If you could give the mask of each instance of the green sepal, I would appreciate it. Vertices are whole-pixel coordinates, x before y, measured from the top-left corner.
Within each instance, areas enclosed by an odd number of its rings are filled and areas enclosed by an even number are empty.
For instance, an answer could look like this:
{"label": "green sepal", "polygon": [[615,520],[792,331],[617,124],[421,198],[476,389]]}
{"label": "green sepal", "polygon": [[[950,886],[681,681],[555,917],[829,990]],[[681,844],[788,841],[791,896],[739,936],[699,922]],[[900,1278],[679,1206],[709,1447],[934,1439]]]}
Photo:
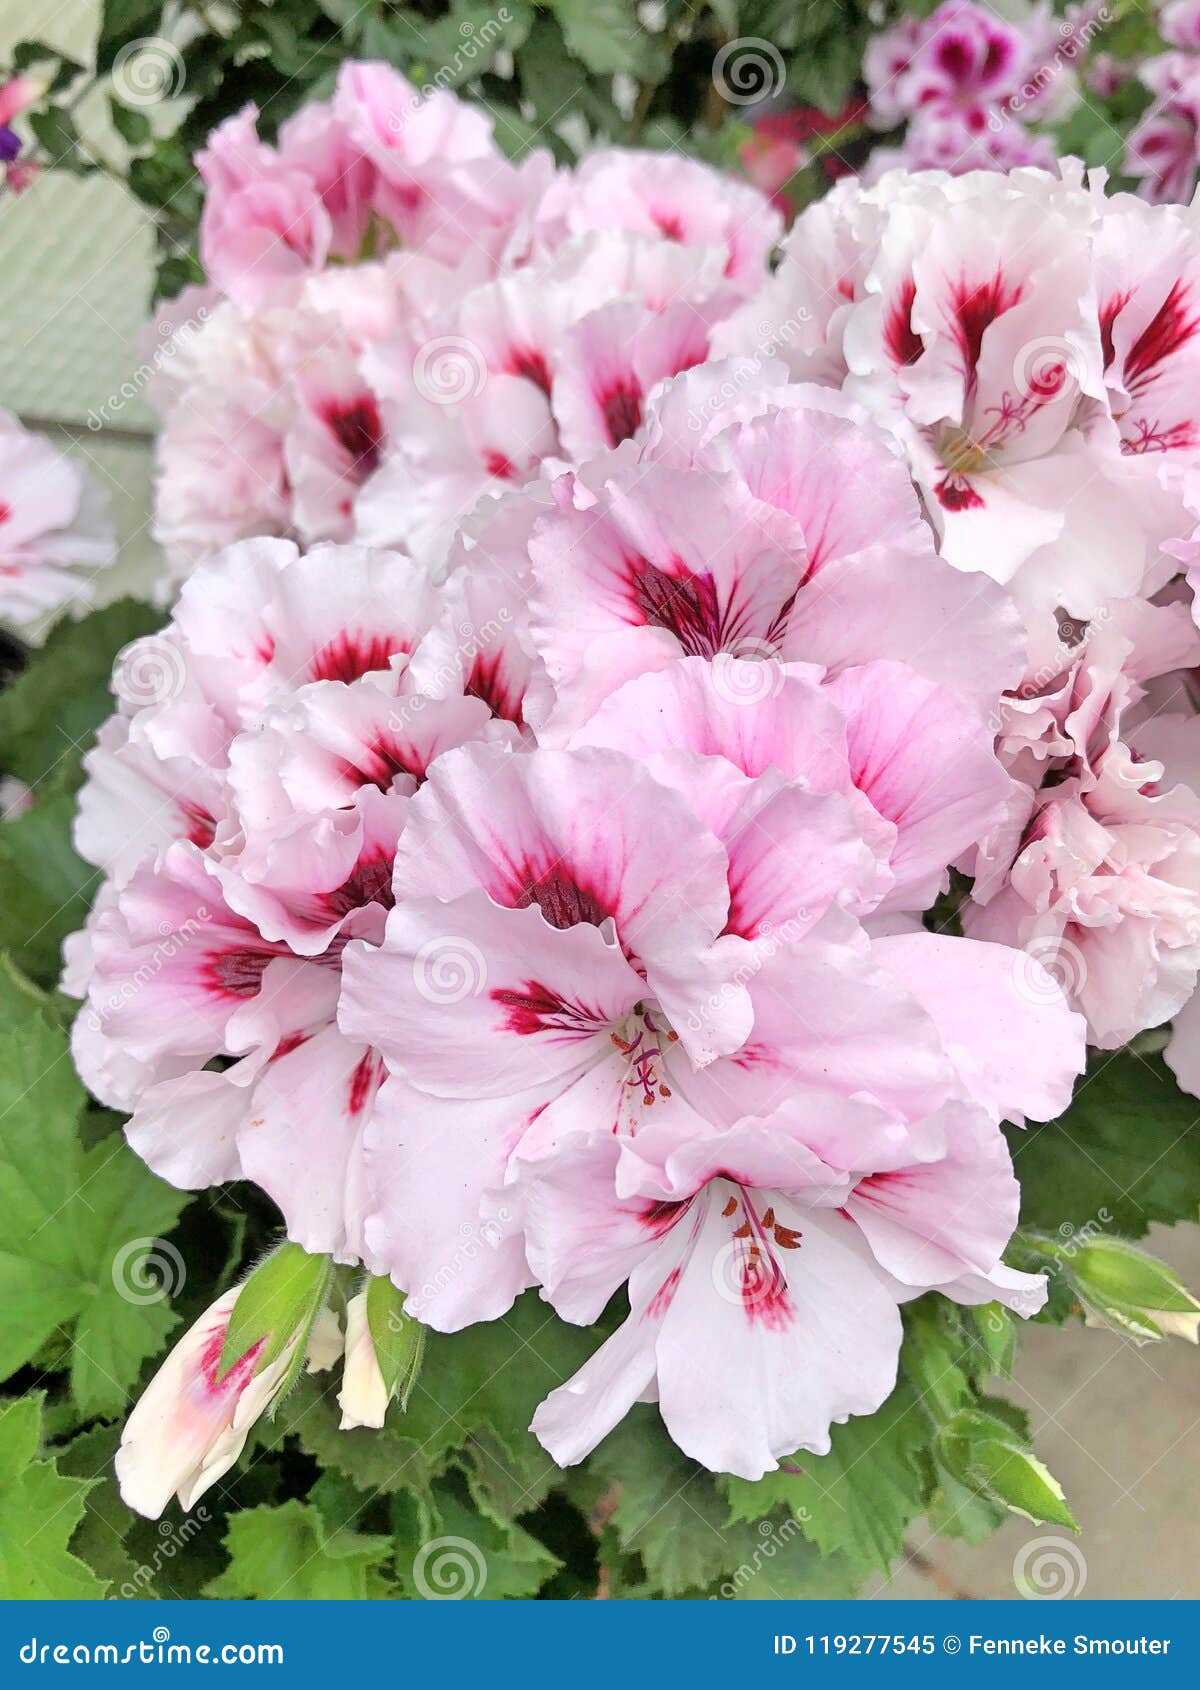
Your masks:
{"label": "green sepal", "polygon": [[1078,1530],[1060,1486],[1011,1423],[981,1409],[965,1409],[954,1415],[939,1432],[936,1443],[937,1454],[951,1474],[970,1489],[1035,1523],[1052,1523]]}
{"label": "green sepal", "polygon": [[366,1309],[368,1329],[381,1375],[390,1400],[397,1399],[402,1410],[406,1407],[424,1357],[426,1328],[406,1313],[404,1296],[387,1276],[370,1276],[366,1288]]}
{"label": "green sepal", "polygon": [[307,1254],[299,1245],[287,1242],[259,1263],[241,1288],[232,1309],[218,1367],[218,1380],[257,1345],[262,1344],[256,1372],[273,1363],[295,1341],[295,1354],[279,1394],[283,1394],[302,1365],[307,1338],[326,1297],[332,1274],[332,1260],[329,1256]]}

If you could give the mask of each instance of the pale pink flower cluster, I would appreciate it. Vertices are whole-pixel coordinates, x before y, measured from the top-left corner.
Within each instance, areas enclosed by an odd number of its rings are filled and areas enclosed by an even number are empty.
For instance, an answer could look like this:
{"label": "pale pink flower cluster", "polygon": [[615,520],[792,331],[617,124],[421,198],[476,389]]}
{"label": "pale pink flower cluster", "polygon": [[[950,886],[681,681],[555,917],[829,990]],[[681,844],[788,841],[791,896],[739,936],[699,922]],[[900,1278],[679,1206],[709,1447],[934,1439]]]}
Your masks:
{"label": "pale pink flower cluster", "polygon": [[[85,998],[73,1036],[78,1068],[98,1098],[129,1113],[128,1139],[154,1170],[183,1187],[250,1178],[276,1201],[296,1242],[395,1279],[413,1317],[444,1331],[499,1317],[531,1285],[567,1320],[590,1325],[625,1287],[629,1317],[539,1409],[533,1427],[557,1462],[578,1462],[638,1399],[654,1398],[680,1447],[712,1468],[756,1477],[799,1448],[827,1450],[831,1424],[878,1407],[895,1382],[903,1302],[928,1291],[1035,1312],[1044,1287],[1004,1264],[1019,1197],[1000,1121],[1058,1114],[1084,1061],[1083,1022],[1038,963],[1009,946],[925,930],[921,918],[972,844],[1002,824],[1011,788],[986,713],[1021,670],[1020,625],[1003,589],[938,559],[903,460],[887,436],[838,395],[790,383],[782,364],[737,358],[672,377],[653,392],[630,435],[548,482],[487,503],[457,537],[442,585],[403,552],[245,540],[191,574],[167,631],[124,652],[116,676],[121,706],[89,756],[76,845],[106,876],[87,930],[70,943],[68,987]],[[127,1495],[152,1512],[172,1487],[190,1498],[227,1459],[276,1383],[250,1366],[230,1385],[216,1377],[220,1312],[183,1350],[185,1444],[217,1452],[167,1459],[160,1409],[134,1414],[122,1463]],[[379,1415],[346,1384],[351,1422]]]}
{"label": "pale pink flower cluster", "polygon": [[252,109],[222,124],[197,162],[208,187],[199,243],[210,285],[188,291],[161,316],[153,336],[154,398],[165,419],[159,447],[157,530],[176,580],[219,547],[253,534],[404,545],[422,559],[442,561],[461,521],[479,499],[550,475],[635,431],[653,384],[705,358],[711,325],[760,284],[782,223],[758,190],[679,157],[616,150],[594,154],[574,170],[556,170],[548,153],[535,152],[518,167],[501,155],[484,113],[435,88],[422,94],[386,65],[347,63],[329,104],[310,104],[282,126],[277,149],[258,141]]}
{"label": "pale pink flower cluster", "polygon": [[1051,140],[1028,126],[1055,123],[1067,116],[1078,101],[1079,70],[1098,5],[1074,6],[1060,19],[1048,3],[1039,4],[1020,20],[1006,18],[972,0],[945,0],[927,18],[906,17],[871,40],[864,58],[863,76],[868,88],[870,121],[882,131],[906,126],[901,146],[876,149],[869,168],[873,178],[896,166],[912,170],[941,169],[957,175],[979,169],[1005,171],[1022,166],[1051,167],[1056,153]]}
{"label": "pale pink flower cluster", "polygon": [[1050,965],[1088,1018],[1091,1041],[1109,1049],[1173,1017],[1192,997],[1200,964],[1200,808],[1183,748],[1195,738],[1186,675],[1200,660],[1188,586],[1176,582],[1182,564],[1195,571],[1200,430],[1200,221],[1193,210],[1105,194],[1103,181],[1065,165],[1061,174],[889,176],[871,190],[843,183],[788,235],[783,262],[763,295],[717,330],[718,351],[744,350],[788,321],[803,325],[786,347],[793,373],[837,385],[888,430],[906,460],[943,558],[957,570],[1007,586],[1026,625],[1025,675],[996,712],[999,753],[1014,782],[1004,822],[963,865],[976,877],[963,922],[967,933],[1016,945]]}
{"label": "pale pink flower cluster", "polygon": [[[413,1318],[445,1331],[500,1317],[531,1286],[567,1320],[590,1325],[623,1292],[629,1315],[538,1411],[533,1427],[559,1463],[581,1460],[637,1400],[656,1400],[678,1445],[711,1468],[754,1477],[884,1400],[895,1381],[902,1303],[926,1291],[1035,1311],[1043,1287],[1004,1265],[1019,1197],[1000,1123],[1063,1110],[1090,1039],[1109,1047],[1183,1012],[1170,1060],[1188,1084],[1187,1006],[1200,968],[1200,864],[1192,673],[1200,659],[1187,574],[1200,559],[1200,233],[1193,212],[1112,196],[1080,171],[901,175],[842,185],[801,217],[771,271],[776,216],[756,192],[679,158],[606,151],[565,172],[479,163],[490,141],[452,100],[431,144],[390,122],[412,91],[389,71],[351,65],[331,108],[303,113],[270,152],[241,118],[209,148],[205,248],[222,290],[171,361],[158,516],[186,580],[169,628],[121,654],[115,714],[89,755],[76,844],[104,878],[88,927],[68,947],[78,1069],[153,1169],[186,1188],[248,1178],[274,1199],[296,1244],[394,1279]],[[216,1338],[191,1339],[187,1390],[222,1438],[246,1420],[204,1361]],[[351,1424],[382,1414],[375,1378],[342,1388]],[[355,264],[365,230],[399,250]],[[321,170],[354,139],[336,186]]]}
{"label": "pale pink flower cluster", "polygon": [[113,562],[116,548],[106,499],[97,482],[80,464],[53,447],[46,438],[25,428],[15,416],[0,410],[0,619],[19,624],[30,623],[67,604],[85,604],[92,596],[92,575]]}

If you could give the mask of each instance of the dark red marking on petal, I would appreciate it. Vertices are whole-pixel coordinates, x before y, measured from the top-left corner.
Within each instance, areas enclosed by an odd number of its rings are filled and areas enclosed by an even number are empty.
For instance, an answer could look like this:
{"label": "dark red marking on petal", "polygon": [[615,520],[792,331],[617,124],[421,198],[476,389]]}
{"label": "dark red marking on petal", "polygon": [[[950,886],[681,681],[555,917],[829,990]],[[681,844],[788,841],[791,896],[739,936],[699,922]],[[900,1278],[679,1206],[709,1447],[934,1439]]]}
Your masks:
{"label": "dark red marking on petal", "polygon": [[255,1374],[259,1355],[268,1340],[265,1335],[235,1363],[222,1378],[218,1379],[218,1369],[228,1327],[228,1316],[217,1324],[206,1340],[198,1359],[199,1372],[210,1391],[241,1394]]}
{"label": "dark red marking on petal", "polygon": [[1186,283],[1181,278],[1176,280],[1163,304],[1131,348],[1125,360],[1123,376],[1126,389],[1131,395],[1144,388],[1162,372],[1162,365],[1192,339],[1200,325],[1200,317],[1190,302]]}
{"label": "dark red marking on petal", "polygon": [[952,289],[952,308],[954,312],[953,332],[963,356],[967,375],[973,376],[978,364],[984,332],[996,320],[1020,301],[1022,291],[1019,284],[1008,284],[998,269],[990,279],[973,286],[962,280]]}
{"label": "dark red marking on petal", "polygon": [[524,726],[523,709],[523,695],[517,695],[505,683],[503,673],[504,653],[496,652],[491,654],[477,654],[464,687],[464,693],[485,703],[495,716],[512,722],[519,727]]}
{"label": "dark red marking on petal", "polygon": [[484,454],[484,466],[488,475],[504,480],[515,480],[517,476],[516,468],[510,459],[502,452],[492,449],[485,449]]}
{"label": "dark red marking on petal", "polygon": [[690,1205],[692,1198],[680,1200],[672,1200],[662,1199],[649,1202],[638,1216],[639,1222],[658,1237],[670,1229]]}
{"label": "dark red marking on petal", "polygon": [[345,881],[335,890],[323,894],[321,900],[332,916],[341,917],[353,910],[374,904],[390,909],[394,902],[392,886],[393,855],[379,851],[361,857]]}
{"label": "dark red marking on petal", "polygon": [[1126,417],[1122,421],[1123,436],[1120,449],[1123,455],[1132,455],[1189,449],[1198,443],[1197,428],[1191,421],[1183,421],[1163,427],[1158,421],[1145,418],[1130,419]]}
{"label": "dark red marking on petal", "polygon": [[12,508],[7,502],[0,500],[0,523],[8,522],[12,515]]}
{"label": "dark red marking on petal", "polygon": [[667,211],[651,211],[651,220],[658,229],[667,239],[679,242],[684,241],[684,229],[682,220],[678,213]]}
{"label": "dark red marking on petal", "polygon": [[935,492],[940,504],[949,511],[956,512],[984,507],[985,501],[967,480],[960,477],[947,477],[935,486]]}
{"label": "dark red marking on petal", "polygon": [[323,416],[328,427],[351,461],[349,473],[357,480],[364,481],[378,468],[385,437],[384,429],[377,402],[372,395],[363,394],[348,402],[332,401],[324,407]]}
{"label": "dark red marking on petal", "polygon": [[971,68],[971,55],[967,46],[961,37],[947,34],[938,41],[935,51],[935,58],[945,72],[956,80],[963,80]]}
{"label": "dark red marking on petal", "polygon": [[762,1245],[753,1238],[740,1263],[740,1293],[746,1315],[751,1324],[758,1324],[771,1331],[782,1331],[790,1324],[795,1312],[788,1291],[786,1279],[769,1247]]}
{"label": "dark red marking on petal", "polygon": [[561,865],[556,864],[544,869],[528,867],[516,877],[512,907],[525,908],[535,903],[547,921],[556,928],[565,929],[579,924],[602,925],[613,913],[592,890],[584,886]]}
{"label": "dark red marking on petal", "polygon": [[543,353],[534,349],[519,349],[512,353],[509,364],[509,372],[532,382],[549,398],[551,392],[552,380],[547,362]]}
{"label": "dark red marking on petal", "polygon": [[1114,295],[1100,310],[1099,323],[1104,365],[1106,371],[1112,363],[1115,356],[1114,338],[1116,318],[1128,303],[1131,296],[1127,293]]}
{"label": "dark red marking on petal", "polygon": [[892,362],[899,366],[912,365],[920,358],[924,350],[923,342],[911,325],[911,314],[916,292],[915,279],[908,278],[885,314],[883,332],[885,348]]}
{"label": "dark red marking on petal", "polygon": [[604,419],[609,445],[615,448],[634,435],[642,423],[642,391],[632,376],[622,376],[599,393],[598,400]]}
{"label": "dark red marking on petal", "polygon": [[187,827],[187,837],[190,842],[203,849],[211,845],[215,836],[216,822],[210,813],[194,800],[178,799],[178,806]]}
{"label": "dark red marking on petal", "polygon": [[668,1310],[674,1297],[681,1279],[681,1269],[674,1266],[647,1306],[643,1318],[661,1318]]}
{"label": "dark red marking on petal", "polygon": [[647,625],[661,627],[675,634],[686,654],[711,658],[723,648],[723,628],[715,581],[711,574],[695,575],[681,569],[679,574],[670,574],[643,557],[630,561],[629,587],[633,601]]}
{"label": "dark red marking on petal", "polygon": [[410,643],[396,636],[379,633],[368,634],[360,631],[343,630],[314,654],[309,667],[309,677],[313,680],[330,680],[350,683],[368,673],[387,670],[391,656],[411,651]]}
{"label": "dark red marking on petal", "polygon": [[379,1087],[382,1076],[382,1060],[376,1051],[368,1050],[352,1071],[349,1082],[347,1105],[349,1114],[354,1117],[362,1114],[374,1097]]}
{"label": "dark red marking on petal", "polygon": [[604,1024],[596,1011],[566,999],[550,988],[534,980],[525,980],[520,989],[494,988],[489,995],[505,1011],[505,1024],[508,1030],[524,1036],[547,1032],[564,1032],[576,1035],[592,1035]]}
{"label": "dark red marking on petal", "polygon": [[406,774],[418,782],[423,782],[426,771],[424,760],[415,754],[415,748],[381,734],[363,749],[363,755],[358,765],[347,764],[347,770],[351,775],[376,786],[383,792],[388,791],[397,775]]}
{"label": "dark red marking on petal", "polygon": [[297,1032],[288,1035],[282,1039],[271,1054],[269,1062],[274,1063],[293,1053],[297,1049],[307,1042],[310,1035]]}
{"label": "dark red marking on petal", "polygon": [[204,983],[209,991],[223,995],[244,998],[255,997],[261,989],[263,973],[274,956],[285,954],[286,947],[276,946],[268,948],[246,947],[208,953],[202,972]]}

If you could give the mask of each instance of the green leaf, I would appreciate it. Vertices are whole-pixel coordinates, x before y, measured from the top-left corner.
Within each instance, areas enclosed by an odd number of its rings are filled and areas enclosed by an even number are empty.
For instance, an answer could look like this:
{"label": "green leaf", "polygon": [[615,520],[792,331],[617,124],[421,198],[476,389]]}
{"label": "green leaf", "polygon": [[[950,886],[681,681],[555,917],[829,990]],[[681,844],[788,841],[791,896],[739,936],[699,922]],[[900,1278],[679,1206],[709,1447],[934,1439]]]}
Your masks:
{"label": "green leaf", "polygon": [[623,1554],[639,1556],[656,1594],[671,1598],[690,1596],[709,1590],[729,1598],[762,1599],[832,1594],[831,1582],[845,1595],[852,1586],[849,1569],[839,1558],[824,1564],[791,1519],[760,1520],[755,1524],[730,1523],[729,1506],[712,1475],[685,1456],[668,1437],[655,1409],[639,1404],[601,1444],[589,1462],[588,1483],[607,1489],[611,1525]]}
{"label": "green leaf", "polygon": [[245,1509],[230,1517],[224,1544],[231,1560],[227,1570],[205,1587],[204,1595],[218,1599],[359,1600],[387,1594],[378,1571],[392,1556],[392,1541],[385,1536],[364,1534],[345,1529],[330,1531],[316,1508],[292,1499],[280,1505]]}
{"label": "green leaf", "polygon": [[155,1566],[139,1562],[127,1547],[127,1539],[138,1518],[121,1501],[114,1474],[114,1461],[120,1438],[119,1427],[99,1425],[74,1437],[71,1442],[54,1452],[60,1472],[89,1482],[84,1515],[73,1536],[71,1548],[88,1567],[107,1583],[109,1598],[132,1599],[152,1599],[173,1593],[168,1589],[155,1588]]}
{"label": "green leaf", "polygon": [[339,1431],[337,1407],[328,1388],[304,1379],[279,1408],[274,1436],[296,1432],[303,1447],[324,1466],[348,1476],[366,1492],[411,1491],[428,1511],[432,1508],[429,1485],[464,1451],[477,1500],[501,1518],[512,1518],[539,1505],[558,1475],[551,1461],[527,1428],[539,1401],[573,1374],[598,1345],[599,1334],[563,1323],[534,1293],[526,1293],[503,1319],[476,1325],[454,1335],[429,1332],[424,1363],[404,1415],[392,1415],[381,1430]]}
{"label": "green leaf", "polygon": [[147,1359],[160,1353],[180,1320],[170,1307],[169,1295],[182,1289],[186,1271],[180,1253],[164,1241],[191,1197],[153,1175],[122,1141],[109,1139],[93,1147],[81,1160],[79,1189],[73,1211],[84,1210],[73,1226],[77,1271],[90,1292],[74,1328],[71,1369],[71,1390],[82,1413],[99,1415],[120,1413]]}
{"label": "green leaf", "polygon": [[160,22],[163,10],[163,0],[104,0],[97,54],[97,67],[102,70],[109,67],[121,47],[127,43],[140,38],[161,34]]}
{"label": "green leaf", "polygon": [[405,1408],[420,1370],[425,1346],[425,1327],[406,1313],[404,1296],[386,1276],[370,1276],[366,1292],[367,1323],[376,1358],[389,1398],[397,1400],[401,1409]]}
{"label": "green leaf", "polygon": [[115,129],[130,146],[142,146],[151,139],[152,133],[149,118],[145,112],[124,105],[114,97],[110,96],[110,117]]}
{"label": "green leaf", "polygon": [[36,789],[53,774],[67,785],[78,784],[80,755],[90,744],[97,728],[115,710],[110,684],[115,656],[128,642],[161,628],[163,613],[133,599],[122,599],[77,621],[67,618],[57,623],[42,646],[32,653],[26,670],[0,694],[0,766]]}
{"label": "green leaf", "polygon": [[533,1597],[561,1565],[559,1559],[527,1531],[512,1522],[499,1523],[473,1509],[451,1483],[442,1482],[434,1487],[436,1518],[432,1530],[421,1527],[417,1514],[401,1502],[393,1507],[393,1524],[397,1541],[395,1567],[401,1595],[410,1599],[520,1599]]}
{"label": "green leaf", "polygon": [[30,127],[40,147],[47,153],[51,167],[67,170],[79,169],[84,162],[77,151],[79,136],[74,120],[65,108],[51,105],[28,113]]}
{"label": "green leaf", "polygon": [[305,1340],[325,1300],[330,1284],[332,1265],[330,1256],[310,1255],[298,1245],[288,1241],[260,1262],[241,1288],[230,1315],[218,1369],[218,1379],[259,1343],[264,1344],[258,1365],[260,1369],[278,1359],[298,1334],[302,1335],[295,1352],[302,1358]]}
{"label": "green leaf", "polygon": [[924,1504],[925,1486],[917,1457],[928,1444],[928,1426],[911,1388],[901,1384],[878,1412],[831,1427],[831,1451],[822,1457],[800,1452],[779,1470],[755,1482],[731,1478],[726,1483],[733,1519],[755,1519],[776,1506],[784,1506],[799,1522],[806,1536],[826,1554],[840,1550],[858,1566],[887,1571],[902,1552],[904,1533]]}
{"label": "green leaf", "polygon": [[100,1599],[106,1586],[67,1547],[82,1518],[92,1481],[61,1476],[54,1462],[38,1458],[41,1436],[41,1396],[33,1395],[0,1405],[0,1600],[33,1599]]}
{"label": "green leaf", "polygon": [[1035,1523],[1052,1523],[1078,1529],[1060,1486],[1009,1421],[980,1408],[959,1412],[942,1428],[938,1436],[938,1454],[955,1478],[987,1499],[999,1503]]}
{"label": "green leaf", "polygon": [[1142,1237],[1152,1223],[1194,1219],[1200,1214],[1200,1102],[1181,1092],[1160,1056],[1096,1053],[1067,1113],[1049,1124],[1006,1130],[1022,1192],[1021,1222],[1026,1227],[1069,1238],[1073,1231],[1102,1229],[1130,1238]]}
{"label": "green leaf", "polygon": [[19,967],[45,986],[52,986],[61,975],[63,939],[83,926],[100,875],[77,855],[70,839],[76,808],[75,798],[68,790],[38,795],[33,806],[11,820],[0,822],[0,947],[9,951]]}
{"label": "green leaf", "polygon": [[[0,1334],[0,1378],[26,1362],[63,1322],[75,1321],[71,1355],[72,1384],[80,1411],[89,1414],[119,1413],[138,1377],[142,1360],[158,1349],[175,1320],[166,1306],[166,1291],[145,1269],[158,1251],[158,1236],[171,1228],[189,1197],[155,1178],[119,1139],[107,1139],[85,1154],[78,1140],[78,1120],[86,1097],[71,1064],[65,1033],[36,1011],[0,1035],[0,1295],[7,1312]],[[172,1280],[178,1276],[177,1264],[167,1260]]]}
{"label": "green leaf", "polygon": [[587,70],[600,75],[618,72],[634,74],[644,59],[648,39],[638,21],[634,0],[548,0],[549,9],[559,22],[568,50]]}
{"label": "green leaf", "polygon": [[905,1336],[900,1358],[900,1374],[909,1381],[931,1424],[937,1426],[972,1401],[973,1394],[968,1370],[972,1352],[970,1343],[964,1338],[959,1310],[942,1296],[926,1296],[910,1305],[904,1311]]}

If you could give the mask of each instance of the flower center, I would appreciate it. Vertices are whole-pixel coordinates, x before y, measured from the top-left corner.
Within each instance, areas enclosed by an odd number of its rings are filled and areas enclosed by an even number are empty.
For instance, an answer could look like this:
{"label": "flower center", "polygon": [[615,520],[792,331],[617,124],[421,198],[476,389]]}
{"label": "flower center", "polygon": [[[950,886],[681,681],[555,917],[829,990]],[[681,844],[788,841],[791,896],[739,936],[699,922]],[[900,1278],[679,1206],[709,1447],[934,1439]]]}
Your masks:
{"label": "flower center", "polygon": [[625,1085],[645,1107],[652,1106],[657,1098],[668,1099],[673,1094],[663,1075],[665,1048],[678,1041],[678,1035],[666,1025],[660,1013],[638,1003],[622,1030],[613,1030],[610,1035],[612,1042],[627,1058],[628,1066]]}

